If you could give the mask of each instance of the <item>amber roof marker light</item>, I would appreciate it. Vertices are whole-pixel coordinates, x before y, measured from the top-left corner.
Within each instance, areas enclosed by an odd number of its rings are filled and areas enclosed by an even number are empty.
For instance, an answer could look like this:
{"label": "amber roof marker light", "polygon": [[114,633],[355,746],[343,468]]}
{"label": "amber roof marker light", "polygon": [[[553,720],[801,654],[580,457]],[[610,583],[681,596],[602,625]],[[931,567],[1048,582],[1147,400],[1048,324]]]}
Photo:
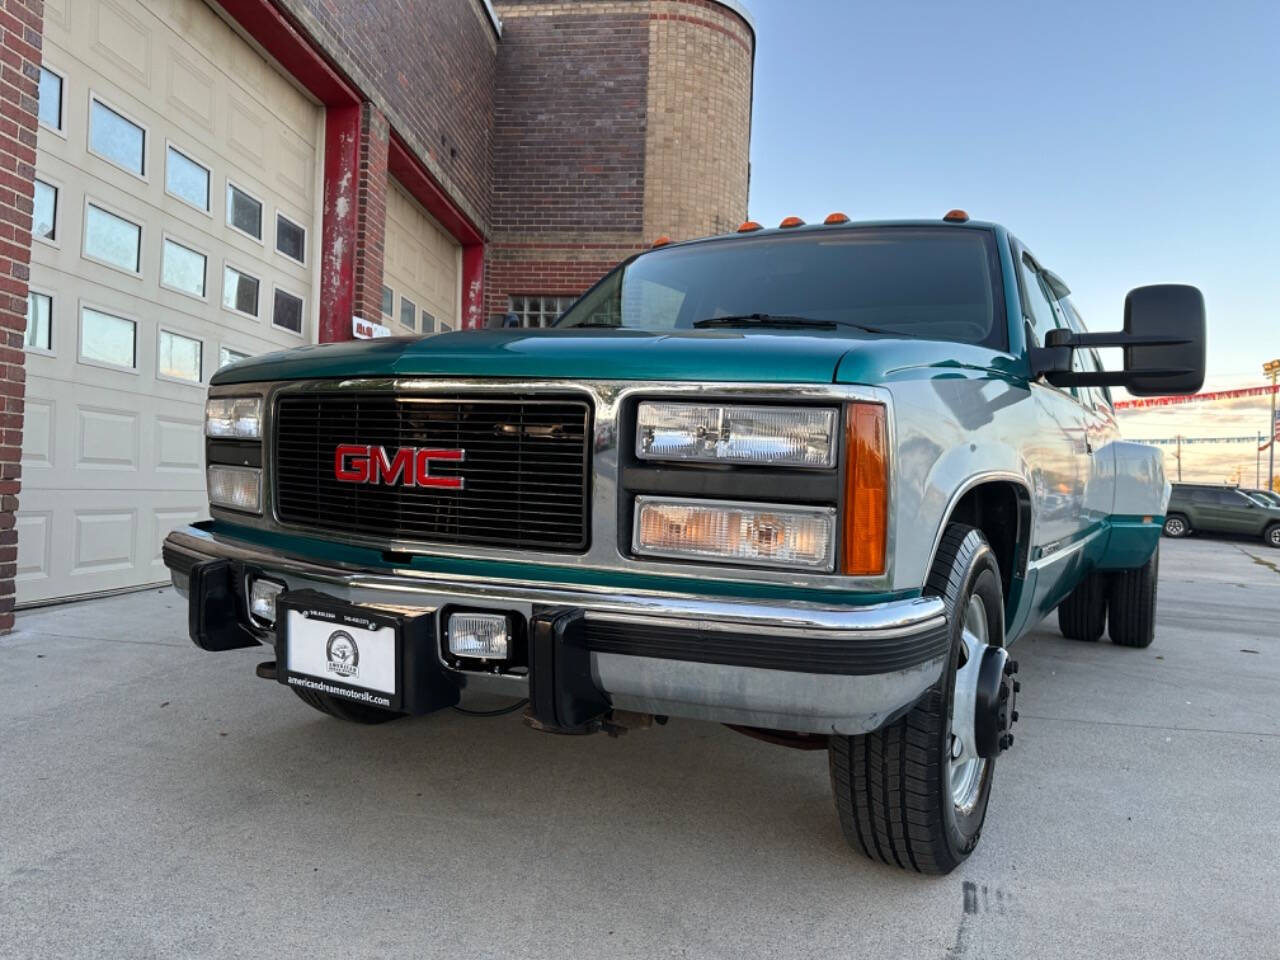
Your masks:
{"label": "amber roof marker light", "polygon": [[779,223],[780,228],[787,229],[805,225],[805,221],[799,217],[795,216],[788,216]]}
{"label": "amber roof marker light", "polygon": [[824,225],[836,225],[850,222],[850,218],[842,212],[831,212],[824,220]]}
{"label": "amber roof marker light", "polygon": [[846,463],[841,552],[841,568],[844,574],[852,576],[880,575],[886,572],[888,505],[888,463],[886,413],[884,404],[856,401],[846,408]]}
{"label": "amber roof marker light", "polygon": [[952,209],[944,215],[943,220],[947,222],[964,223],[970,219],[968,213],[961,209]]}
{"label": "amber roof marker light", "polygon": [[652,248],[659,248],[673,243],[672,238],[666,235],[662,235],[653,241]]}
{"label": "amber roof marker light", "polygon": [[736,232],[741,233],[745,233],[757,231],[762,229],[762,225],[757,222],[748,220],[744,222],[738,227]]}

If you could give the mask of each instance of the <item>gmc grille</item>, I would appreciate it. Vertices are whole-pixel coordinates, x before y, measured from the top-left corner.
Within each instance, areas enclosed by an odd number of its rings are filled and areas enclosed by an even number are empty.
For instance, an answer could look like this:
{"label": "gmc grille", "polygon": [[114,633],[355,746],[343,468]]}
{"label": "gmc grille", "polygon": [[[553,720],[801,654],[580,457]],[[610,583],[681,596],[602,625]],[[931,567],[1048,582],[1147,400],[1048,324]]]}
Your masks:
{"label": "gmc grille", "polygon": [[[587,548],[589,523],[588,509],[590,405],[577,398],[503,398],[375,393],[311,394],[279,398],[274,422],[275,508],[282,523],[380,538],[453,544],[573,551]],[[335,479],[334,452],[339,444],[381,446],[390,454],[404,447],[464,450],[466,459],[457,463],[430,461],[432,476],[462,476],[462,489],[343,482]]]}

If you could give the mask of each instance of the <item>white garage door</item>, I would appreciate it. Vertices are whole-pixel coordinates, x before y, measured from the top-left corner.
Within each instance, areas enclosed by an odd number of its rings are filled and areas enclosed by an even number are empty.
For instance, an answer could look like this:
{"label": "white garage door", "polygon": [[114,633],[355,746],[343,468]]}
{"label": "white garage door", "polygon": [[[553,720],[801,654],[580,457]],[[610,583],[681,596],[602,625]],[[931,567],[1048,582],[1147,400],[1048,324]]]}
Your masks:
{"label": "white garage door", "polygon": [[167,530],[205,514],[201,409],[209,376],[226,361],[314,339],[323,113],[200,0],[47,0],[27,346],[27,392],[17,578],[19,604],[165,580],[159,547]]}
{"label": "white garage door", "polygon": [[399,334],[414,332],[430,334],[456,329],[460,302],[461,247],[453,237],[449,234],[392,178],[388,182],[384,256],[384,285],[382,293],[383,323]]}

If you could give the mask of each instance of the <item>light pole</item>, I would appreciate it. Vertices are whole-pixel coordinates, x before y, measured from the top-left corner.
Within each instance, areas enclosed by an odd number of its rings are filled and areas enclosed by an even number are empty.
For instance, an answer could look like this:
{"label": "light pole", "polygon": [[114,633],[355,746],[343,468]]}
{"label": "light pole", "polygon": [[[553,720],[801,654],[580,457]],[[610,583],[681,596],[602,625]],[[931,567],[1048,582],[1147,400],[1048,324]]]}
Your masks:
{"label": "light pole", "polygon": [[1268,429],[1268,435],[1270,439],[1269,454],[1269,478],[1267,490],[1272,492],[1275,488],[1275,448],[1277,431],[1276,426],[1276,390],[1277,380],[1280,375],[1280,358],[1263,364],[1263,372],[1271,378],[1271,408]]}

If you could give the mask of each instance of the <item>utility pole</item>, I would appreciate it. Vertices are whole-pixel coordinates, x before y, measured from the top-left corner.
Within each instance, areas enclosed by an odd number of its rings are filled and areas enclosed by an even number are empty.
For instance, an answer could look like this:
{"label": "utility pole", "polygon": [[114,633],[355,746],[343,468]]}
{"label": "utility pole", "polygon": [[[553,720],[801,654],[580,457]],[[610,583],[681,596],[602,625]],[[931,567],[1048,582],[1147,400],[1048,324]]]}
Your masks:
{"label": "utility pole", "polygon": [[1176,448],[1175,457],[1177,465],[1177,477],[1179,483],[1182,479],[1182,456],[1181,447],[1182,437],[1179,433],[1176,437]]}
{"label": "utility pole", "polygon": [[1270,420],[1268,426],[1268,435],[1271,441],[1269,448],[1269,478],[1267,490],[1271,491],[1275,490],[1275,450],[1277,429],[1276,418],[1276,391],[1277,381],[1280,376],[1280,358],[1263,364],[1263,372],[1271,378],[1271,405]]}

